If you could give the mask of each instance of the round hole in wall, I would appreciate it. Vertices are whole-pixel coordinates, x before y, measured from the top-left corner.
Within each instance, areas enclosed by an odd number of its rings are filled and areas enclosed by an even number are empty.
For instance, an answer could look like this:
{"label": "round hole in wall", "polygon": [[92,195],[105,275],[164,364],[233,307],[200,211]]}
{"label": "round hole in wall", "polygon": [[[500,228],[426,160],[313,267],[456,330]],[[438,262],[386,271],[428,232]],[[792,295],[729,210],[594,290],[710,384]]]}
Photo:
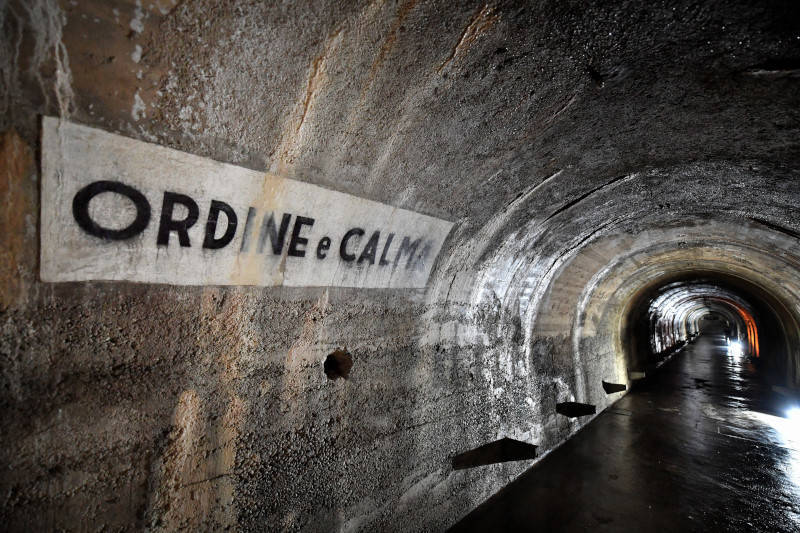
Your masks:
{"label": "round hole in wall", "polygon": [[324,364],[324,371],[328,379],[334,380],[339,378],[348,379],[353,364],[352,357],[346,349],[341,350],[337,349],[326,357]]}

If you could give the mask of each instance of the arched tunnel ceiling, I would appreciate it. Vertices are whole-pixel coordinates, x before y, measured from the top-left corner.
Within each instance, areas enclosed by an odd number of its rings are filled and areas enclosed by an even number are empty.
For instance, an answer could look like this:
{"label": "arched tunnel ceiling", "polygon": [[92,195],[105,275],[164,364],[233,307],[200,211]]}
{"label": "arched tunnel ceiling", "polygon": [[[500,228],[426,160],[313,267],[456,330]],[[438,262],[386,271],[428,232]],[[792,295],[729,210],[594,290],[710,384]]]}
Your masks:
{"label": "arched tunnel ceiling", "polygon": [[[720,277],[738,277],[764,293],[785,327],[788,346],[800,346],[800,254],[796,251],[800,228],[800,10],[796,2],[708,1],[542,2],[153,0],[13,0],[1,4],[0,146],[9,176],[6,245],[12,266],[0,272],[3,369],[0,380],[4,435],[18,435],[1,458],[16,467],[2,485],[3,493],[23,495],[12,503],[18,530],[27,517],[42,517],[42,529],[73,528],[85,519],[101,528],[151,523],[207,529],[261,530],[268,519],[291,528],[390,530],[399,524],[418,529],[445,529],[526,467],[521,462],[453,473],[450,461],[456,454],[507,437],[552,450],[581,427],[581,421],[557,415],[557,403],[580,402],[601,410],[613,403],[602,382],[627,386],[643,368],[625,354],[625,320],[639,295],[698,269]],[[338,287],[191,287],[125,283],[42,283],[38,276],[40,116],[51,115],[182,151],[310,183],[455,222],[425,290],[368,290]],[[349,378],[333,380],[323,372],[325,359],[344,347],[353,355]],[[787,352],[781,385],[800,384],[800,359]],[[128,505],[95,498],[107,493],[132,495]]]}
{"label": "arched tunnel ceiling", "polygon": [[[779,225],[800,229],[800,220],[781,193],[792,187],[798,159],[800,40],[795,3],[785,1],[757,7],[750,2],[621,2],[603,6],[558,2],[517,3],[375,2],[371,3],[309,2],[266,3],[163,0],[141,8],[132,2],[94,2],[64,5],[70,31],[64,31],[74,98],[65,102],[75,119],[169,146],[260,169],[270,168],[301,179],[462,223],[459,232],[467,236],[513,204],[516,212],[505,220],[496,241],[534,220],[572,237],[613,219],[633,218],[633,227],[656,215],[651,224],[682,219],[698,210],[708,215],[757,216]],[[36,103],[16,101],[9,111],[12,118]],[[568,208],[566,220],[550,219]],[[104,42],[104,58],[93,45]]]}

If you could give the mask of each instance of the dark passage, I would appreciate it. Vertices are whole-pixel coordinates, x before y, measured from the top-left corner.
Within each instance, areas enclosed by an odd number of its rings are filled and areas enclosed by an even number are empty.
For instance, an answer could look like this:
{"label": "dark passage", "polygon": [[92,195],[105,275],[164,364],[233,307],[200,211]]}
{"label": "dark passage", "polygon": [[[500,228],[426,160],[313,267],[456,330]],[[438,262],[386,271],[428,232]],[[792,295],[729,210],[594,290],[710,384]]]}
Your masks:
{"label": "dark passage", "polygon": [[451,531],[736,531],[795,532],[800,530],[800,414],[792,409],[792,401],[763,383],[751,361],[727,345],[724,335],[704,335],[676,355],[650,382],[621,399],[566,443],[459,522]]}

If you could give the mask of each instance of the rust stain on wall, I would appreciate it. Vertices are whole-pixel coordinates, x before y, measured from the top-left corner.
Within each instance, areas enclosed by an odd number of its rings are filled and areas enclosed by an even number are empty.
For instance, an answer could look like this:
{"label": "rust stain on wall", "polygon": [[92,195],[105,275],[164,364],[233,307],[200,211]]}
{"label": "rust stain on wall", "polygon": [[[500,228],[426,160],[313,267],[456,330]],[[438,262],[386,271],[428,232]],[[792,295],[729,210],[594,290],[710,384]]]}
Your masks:
{"label": "rust stain on wall", "polygon": [[329,310],[329,294],[327,290],[322,294],[304,317],[302,330],[298,338],[291,346],[287,353],[286,360],[286,367],[289,369],[294,369],[310,361],[312,347],[318,343],[324,332],[324,319]]}
{"label": "rust stain on wall", "polygon": [[437,68],[437,73],[441,73],[443,69],[465,55],[474,43],[494,26],[499,19],[499,14],[495,12],[495,9],[487,4],[477,11],[463,31],[458,42],[451,52],[447,59]]}
{"label": "rust stain on wall", "polygon": [[211,344],[222,341],[221,357],[218,363],[216,392],[212,394],[222,402],[222,416],[213,421],[213,426],[209,434],[211,441],[206,467],[207,475],[203,483],[207,492],[213,495],[215,501],[213,523],[223,525],[227,528],[235,528],[238,506],[234,498],[235,484],[235,471],[238,439],[247,419],[248,405],[240,396],[237,389],[242,377],[241,365],[243,354],[252,347],[253,333],[247,328],[249,311],[246,293],[238,289],[233,291],[217,288],[206,288],[202,298],[202,318],[209,324],[207,342]]}
{"label": "rust stain on wall", "polygon": [[361,92],[360,101],[364,100],[367,92],[374,82],[376,76],[378,71],[383,64],[389,52],[395,44],[397,38],[397,34],[408,15],[414,8],[417,4],[419,0],[409,0],[400,6],[395,19],[384,41],[381,46],[377,55],[371,66],[367,80]]}
{"label": "rust stain on wall", "polygon": [[195,529],[202,523],[203,515],[207,514],[209,502],[207,496],[203,494],[203,486],[197,484],[198,479],[202,479],[205,475],[203,460],[204,444],[206,432],[203,408],[197,390],[189,389],[180,394],[174,413],[172,422],[173,426],[168,438],[169,443],[162,457],[161,477],[154,507],[156,517],[155,529],[172,530],[187,528]]}
{"label": "rust stain on wall", "polygon": [[342,30],[340,29],[332,33],[326,40],[322,52],[311,61],[309,68],[309,74],[305,89],[305,95],[302,102],[302,107],[298,117],[291,117],[285,128],[280,145],[276,151],[278,155],[277,166],[273,170],[284,174],[289,166],[294,160],[295,155],[300,145],[301,130],[313,105],[312,105],[318,93],[324,86],[328,79],[325,70],[325,64],[327,60],[333,53],[339,42]]}
{"label": "rust stain on wall", "polygon": [[303,106],[303,111],[296,129],[295,133],[299,132],[306,118],[312,98],[324,80],[322,74],[320,67],[329,52],[332,45],[342,30],[338,30],[329,38],[322,53],[315,58],[311,64],[309,77],[306,89],[306,94]]}
{"label": "rust stain on wall", "polygon": [[199,351],[220,354],[214,358],[212,377],[204,386],[185,390],[181,393],[176,404],[167,445],[156,467],[156,473],[160,480],[153,510],[155,528],[170,531],[181,529],[223,529],[236,526],[237,506],[234,498],[237,440],[247,416],[247,405],[239,396],[236,389],[241,378],[240,359],[251,343],[252,335],[241,326],[245,323],[246,299],[243,294],[219,288],[205,288],[202,293],[200,318],[203,333],[197,340]]}
{"label": "rust stain on wall", "polygon": [[31,271],[35,266],[35,248],[30,246],[27,238],[26,225],[35,225],[35,206],[33,181],[29,179],[33,166],[33,154],[30,148],[13,129],[0,135],[0,200],[4,208],[0,211],[0,227],[4,229],[0,234],[0,309],[5,309],[15,305],[23,293],[25,273]]}
{"label": "rust stain on wall", "polygon": [[[282,203],[285,197],[286,182],[285,178],[268,173],[264,173],[260,194],[251,201],[251,206],[264,211],[275,211]],[[245,254],[237,257],[237,269],[231,279],[236,282],[245,285],[249,284],[258,285],[263,275],[263,258],[258,254]],[[288,246],[282,252],[280,267],[273,277],[276,283],[282,283],[285,273],[285,263]]]}

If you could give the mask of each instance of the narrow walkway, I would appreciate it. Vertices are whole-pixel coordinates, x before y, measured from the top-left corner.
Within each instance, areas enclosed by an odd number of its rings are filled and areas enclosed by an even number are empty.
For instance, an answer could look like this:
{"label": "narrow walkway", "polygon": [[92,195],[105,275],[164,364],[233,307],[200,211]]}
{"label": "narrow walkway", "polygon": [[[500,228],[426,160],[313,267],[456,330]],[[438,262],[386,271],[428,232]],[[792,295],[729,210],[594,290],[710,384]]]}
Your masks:
{"label": "narrow walkway", "polygon": [[777,416],[786,404],[762,385],[752,364],[736,353],[730,353],[722,336],[702,336],[667,363],[645,389],[632,392],[597,417],[579,433],[455,525],[453,531],[673,531],[800,532],[800,417],[792,420]]}

